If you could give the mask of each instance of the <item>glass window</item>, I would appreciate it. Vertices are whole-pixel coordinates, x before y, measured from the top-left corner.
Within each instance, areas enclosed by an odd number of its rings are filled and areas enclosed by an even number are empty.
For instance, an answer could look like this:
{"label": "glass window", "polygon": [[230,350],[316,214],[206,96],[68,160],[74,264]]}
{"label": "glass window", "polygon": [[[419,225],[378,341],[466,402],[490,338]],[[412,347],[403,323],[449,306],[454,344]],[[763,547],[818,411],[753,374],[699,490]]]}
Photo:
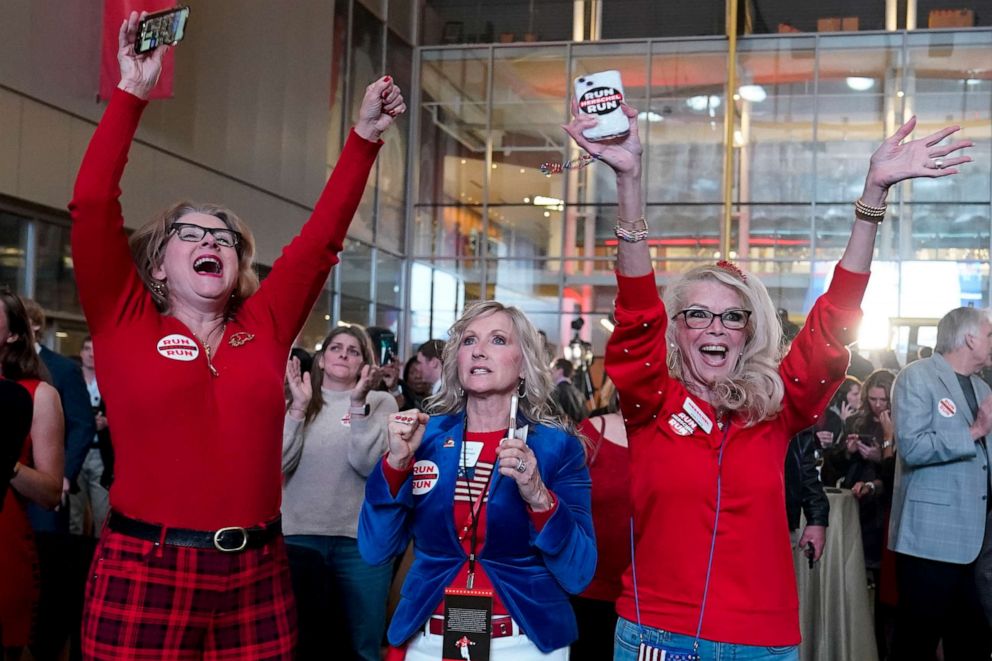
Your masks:
{"label": "glass window", "polygon": [[[408,141],[410,122],[410,110],[399,117],[384,137],[384,144],[377,159],[378,169],[379,202],[376,229],[376,244],[396,252],[404,251],[405,229]],[[387,58],[386,71],[400,87],[408,104],[411,103],[412,93],[411,86],[413,59],[413,50],[390,30],[387,36]]]}
{"label": "glass window", "polygon": [[37,222],[37,247],[35,283],[35,300],[46,309],[64,312],[81,314],[82,310],[79,303],[70,244],[70,227]]}
{"label": "glass window", "polygon": [[572,22],[573,0],[502,0],[497,4],[482,0],[427,0],[422,3],[421,24],[421,44],[502,43],[548,41],[562,41],[572,38]]}
{"label": "glass window", "polygon": [[[693,36],[700,35],[721,35],[725,33],[725,22],[726,4],[724,0],[680,0],[664,2],[653,0],[602,0],[602,39]],[[741,2],[741,7],[748,3]]]}
{"label": "glass window", "polygon": [[401,258],[391,255],[381,250],[376,250],[376,306],[402,307],[402,293],[404,262]]}
{"label": "glass window", "polygon": [[15,292],[23,293],[26,285],[26,257],[29,219],[21,216],[5,212],[0,212],[0,285],[5,285]]}

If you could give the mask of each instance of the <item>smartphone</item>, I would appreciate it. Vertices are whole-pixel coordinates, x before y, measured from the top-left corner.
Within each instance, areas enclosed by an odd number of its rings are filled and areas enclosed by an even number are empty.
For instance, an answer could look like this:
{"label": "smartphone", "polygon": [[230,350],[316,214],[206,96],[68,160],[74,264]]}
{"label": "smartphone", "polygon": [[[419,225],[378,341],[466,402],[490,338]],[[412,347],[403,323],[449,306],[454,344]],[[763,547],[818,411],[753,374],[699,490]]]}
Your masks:
{"label": "smartphone", "polygon": [[391,331],[384,331],[379,338],[379,366],[386,365],[393,361],[398,348],[395,336]]}
{"label": "smartphone", "polygon": [[574,82],[574,93],[580,112],[597,118],[597,126],[583,131],[583,135],[588,139],[594,141],[601,141],[625,135],[629,132],[629,120],[623,112],[621,106],[625,99],[620,72],[615,69],[577,77]]}
{"label": "smartphone", "polygon": [[134,48],[136,54],[142,54],[150,51],[161,45],[174,45],[183,39],[190,10],[188,6],[182,6],[176,8],[147,15],[139,21],[137,28],[137,35]]}

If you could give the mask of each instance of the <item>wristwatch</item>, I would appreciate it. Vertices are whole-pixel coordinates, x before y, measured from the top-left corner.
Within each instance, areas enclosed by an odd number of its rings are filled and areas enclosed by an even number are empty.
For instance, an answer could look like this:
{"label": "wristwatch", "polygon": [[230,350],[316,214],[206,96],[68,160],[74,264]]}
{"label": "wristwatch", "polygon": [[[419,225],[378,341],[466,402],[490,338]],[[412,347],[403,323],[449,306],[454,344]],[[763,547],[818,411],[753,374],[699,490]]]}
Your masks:
{"label": "wristwatch", "polygon": [[363,407],[349,406],[349,413],[352,415],[368,416],[370,413],[370,404],[366,402]]}

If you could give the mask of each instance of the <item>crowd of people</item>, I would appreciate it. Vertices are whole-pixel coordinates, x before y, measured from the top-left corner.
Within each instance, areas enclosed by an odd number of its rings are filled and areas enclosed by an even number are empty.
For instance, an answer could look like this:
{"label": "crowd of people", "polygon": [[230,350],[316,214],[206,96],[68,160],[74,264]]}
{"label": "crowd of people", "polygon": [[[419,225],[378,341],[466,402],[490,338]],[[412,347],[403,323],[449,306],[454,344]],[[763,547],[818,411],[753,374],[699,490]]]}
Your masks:
{"label": "crowd of people", "polygon": [[[313,356],[293,345],[340,252],[386,130],[406,108],[402,93],[387,75],[368,85],[350,136],[312,215],[260,284],[253,268],[254,239],[246,223],[227,207],[181,200],[128,237],[119,200],[128,152],[167,47],[135,54],[136,12],[119,29],[120,82],[83,158],[71,203],[73,256],[81,300],[90,331],[76,364],[37,343],[46,323],[40,306],[0,289],[0,469],[10,476],[0,487],[0,637],[8,660],[30,645],[33,658],[136,659],[557,659],[799,659],[800,630],[793,548],[821,557],[828,520],[824,484],[848,489],[859,505],[864,561],[874,588],[878,648],[889,659],[974,659],[992,654],[992,527],[986,525],[992,493],[986,438],[992,430],[992,390],[977,374],[992,363],[992,316],[973,307],[951,310],[940,322],[934,353],[894,373],[883,368],[862,379],[847,376],[879,226],[890,187],[910,178],[954,175],[969,141],[946,142],[957,126],[912,141],[913,118],[874,151],[843,256],[801,329],[787,327],[760,279],[727,260],[679,274],[659,295],[643,209],[638,111],[623,105],[630,131],[614,140],[592,142],[582,133],[597,121],[576,111],[564,130],[585,151],[616,174],[616,326],[605,352],[606,374],[596,410],[573,384],[572,362],[548,355],[546,341],[524,312],[492,300],[469,305],[443,338],[426,341],[404,362],[389,345],[388,331],[346,323],[329,332]],[[72,538],[94,537],[81,572]]]}

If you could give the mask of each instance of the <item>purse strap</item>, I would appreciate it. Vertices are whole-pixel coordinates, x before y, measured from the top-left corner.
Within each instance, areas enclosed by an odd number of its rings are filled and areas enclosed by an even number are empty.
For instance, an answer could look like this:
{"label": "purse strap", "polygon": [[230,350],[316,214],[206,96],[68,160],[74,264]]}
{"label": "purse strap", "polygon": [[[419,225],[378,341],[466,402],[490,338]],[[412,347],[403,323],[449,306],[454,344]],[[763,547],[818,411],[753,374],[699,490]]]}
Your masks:
{"label": "purse strap", "polygon": [[[716,509],[708,562],[700,611],[693,648],[694,652],[698,650],[699,642],[710,582],[715,546],[718,525],[721,507],[722,479],[722,460],[727,438],[731,424],[728,418],[718,451]],[[644,631],[641,620],[637,582],[634,536],[634,519],[632,514],[630,518],[630,530],[631,564],[636,616],[639,635],[642,643],[644,639]]]}

